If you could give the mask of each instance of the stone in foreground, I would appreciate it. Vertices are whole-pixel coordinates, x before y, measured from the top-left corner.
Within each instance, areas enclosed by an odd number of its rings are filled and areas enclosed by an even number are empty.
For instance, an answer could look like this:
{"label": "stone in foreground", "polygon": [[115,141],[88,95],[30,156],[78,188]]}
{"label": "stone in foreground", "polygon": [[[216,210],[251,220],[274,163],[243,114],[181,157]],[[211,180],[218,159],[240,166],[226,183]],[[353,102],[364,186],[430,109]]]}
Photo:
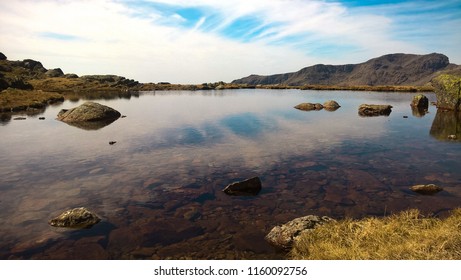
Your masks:
{"label": "stone in foreground", "polygon": [[257,195],[260,191],[262,187],[261,181],[259,177],[254,177],[243,181],[235,182],[231,184],[230,184],[223,189],[223,192],[229,195],[242,196],[253,196]]}
{"label": "stone in foreground", "polygon": [[391,111],[392,107],[391,105],[382,105],[366,104],[362,104],[359,106],[358,113],[361,116],[381,116],[381,115],[385,116],[389,116],[392,110]]}
{"label": "stone in foreground", "polygon": [[443,188],[435,185],[433,184],[429,184],[425,185],[416,185],[411,187],[410,190],[415,191],[413,192],[419,193],[425,195],[432,195],[439,192],[443,190]]}
{"label": "stone in foreground", "polygon": [[289,222],[279,226],[276,226],[266,235],[265,240],[275,247],[279,248],[286,251],[290,250],[298,236],[307,231],[309,231],[320,225],[325,223],[335,221],[331,218],[326,216],[321,217],[313,215],[309,215],[303,217],[297,218]]}
{"label": "stone in foreground", "polygon": [[57,227],[78,228],[89,228],[101,221],[101,219],[95,214],[83,207],[79,207],[81,208],[76,208],[68,210],[64,212],[57,217],[53,219],[48,222],[51,226]]}
{"label": "stone in foreground", "polygon": [[88,101],[75,108],[69,109],[62,109],[58,114],[57,119],[61,121],[70,123],[75,122],[85,122],[108,121],[113,121],[117,119],[122,115],[117,111],[107,106],[97,103]]}
{"label": "stone in foreground", "polygon": [[308,111],[315,110],[319,110],[323,109],[323,105],[319,103],[302,103],[297,105],[293,108],[295,108],[299,110]]}

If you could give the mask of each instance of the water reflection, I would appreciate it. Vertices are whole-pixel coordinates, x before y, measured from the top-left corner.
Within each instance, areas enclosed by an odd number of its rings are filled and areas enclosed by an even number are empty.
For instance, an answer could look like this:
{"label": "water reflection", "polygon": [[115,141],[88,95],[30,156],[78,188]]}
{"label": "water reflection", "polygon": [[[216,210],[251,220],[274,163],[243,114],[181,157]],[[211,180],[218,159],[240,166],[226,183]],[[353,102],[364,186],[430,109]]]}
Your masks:
{"label": "water reflection", "polygon": [[428,112],[428,108],[415,107],[411,106],[412,111],[412,115],[416,117],[421,117],[425,116]]}
{"label": "water reflection", "polygon": [[98,130],[103,128],[111,124],[117,120],[115,119],[106,119],[108,120],[93,121],[89,121],[69,122],[63,122],[70,126],[85,130]]}
{"label": "water reflection", "polygon": [[[103,103],[128,116],[100,130],[92,131],[71,128],[55,119],[58,110],[69,107],[69,101],[57,107],[50,107],[42,114],[47,119],[39,122],[32,118],[1,127],[0,150],[0,258],[113,258],[142,258],[247,259],[282,258],[264,240],[264,236],[273,226],[306,214],[328,215],[333,217],[379,215],[415,207],[427,212],[440,212],[460,205],[460,164],[461,145],[435,141],[428,135],[434,115],[429,114],[422,118],[411,117],[402,121],[402,115],[410,115],[409,103],[413,95],[391,93],[283,91],[245,90],[224,92],[166,92],[142,93],[139,98],[107,100]],[[64,233],[48,226],[47,221],[66,209],[85,205],[104,220],[86,232]],[[263,187],[257,197],[229,197],[221,191],[228,184],[259,175]],[[359,118],[356,107],[361,103],[392,104],[394,112],[387,118]],[[341,104],[341,110],[333,112],[321,111],[307,113],[293,109],[293,105],[305,102],[321,102],[333,98]],[[449,196],[420,197],[406,191],[410,185],[434,182],[444,187]],[[118,141],[116,145],[107,145],[110,140]]]}
{"label": "water reflection", "polygon": [[438,140],[445,141],[456,141],[461,142],[461,112],[457,111],[447,111],[440,109],[438,109],[430,130],[430,135]]}

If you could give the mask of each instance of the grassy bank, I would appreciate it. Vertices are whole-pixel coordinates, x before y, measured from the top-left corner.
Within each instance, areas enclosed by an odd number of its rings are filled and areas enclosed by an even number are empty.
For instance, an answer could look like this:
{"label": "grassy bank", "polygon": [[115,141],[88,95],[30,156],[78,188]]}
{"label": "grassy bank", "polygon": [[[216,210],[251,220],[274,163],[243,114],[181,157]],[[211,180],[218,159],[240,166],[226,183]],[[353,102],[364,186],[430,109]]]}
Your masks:
{"label": "grassy bank", "polygon": [[39,90],[23,90],[9,88],[0,92],[0,112],[24,111],[30,109],[37,109],[45,107],[48,104],[64,101],[64,97],[60,94],[52,92],[48,92]]}
{"label": "grassy bank", "polygon": [[294,259],[300,259],[323,260],[327,259],[344,260],[414,260],[461,259],[461,209],[455,209],[448,218],[442,220],[434,217],[422,217],[418,210],[411,210],[383,218],[366,218],[362,220],[356,220],[348,219],[323,225],[315,229],[311,233],[303,234],[295,243],[290,255]]}

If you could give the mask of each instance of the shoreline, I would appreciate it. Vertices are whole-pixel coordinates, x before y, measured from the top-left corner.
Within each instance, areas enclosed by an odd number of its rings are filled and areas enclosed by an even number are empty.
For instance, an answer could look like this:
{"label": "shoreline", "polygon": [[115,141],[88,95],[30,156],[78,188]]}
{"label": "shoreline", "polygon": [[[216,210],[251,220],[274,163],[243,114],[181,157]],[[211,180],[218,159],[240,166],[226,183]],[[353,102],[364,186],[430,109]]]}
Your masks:
{"label": "shoreline", "polygon": [[175,91],[173,90],[192,91],[226,90],[247,89],[272,89],[276,90],[285,89],[332,91],[361,91],[384,92],[433,92],[433,86],[365,86],[308,85],[298,86],[282,85],[263,85],[229,84],[221,82],[217,83],[207,83],[196,85],[192,85],[161,83],[154,83],[140,84],[130,87],[126,86],[120,87],[109,87],[103,84],[96,83],[78,83],[78,86],[74,87],[75,83],[74,79],[70,79],[70,85],[62,78],[48,78],[45,82],[38,80],[30,81],[34,89],[24,89],[8,88],[0,92],[0,113],[19,113],[46,107],[49,104],[60,102],[67,100],[77,100],[81,98],[93,99],[104,98],[114,98],[118,97],[122,98],[127,95],[136,94],[142,91]]}

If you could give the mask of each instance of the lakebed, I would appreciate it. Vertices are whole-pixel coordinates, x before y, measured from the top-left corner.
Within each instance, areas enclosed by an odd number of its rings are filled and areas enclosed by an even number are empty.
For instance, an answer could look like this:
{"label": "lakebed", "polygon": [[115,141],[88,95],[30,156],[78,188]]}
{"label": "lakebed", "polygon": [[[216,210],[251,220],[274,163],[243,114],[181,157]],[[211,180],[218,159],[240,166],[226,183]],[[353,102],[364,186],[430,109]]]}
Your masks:
{"label": "lakebed", "polygon": [[[44,111],[23,120],[4,119],[1,123],[0,156],[0,258],[55,259],[276,259],[285,257],[283,252],[276,251],[263,238],[272,227],[304,215],[325,215],[335,218],[350,217],[381,216],[411,208],[443,216],[450,210],[461,206],[461,142],[448,140],[445,134],[457,133],[458,118],[439,111],[431,105],[427,113],[412,111],[410,104],[413,93],[376,92],[243,89],[235,90],[144,92],[119,98],[94,100],[117,110],[126,116],[104,127],[87,130],[65,124],[54,119],[61,109],[75,107],[86,100],[80,99],[52,105]],[[101,217],[102,221],[90,229],[69,230],[50,227],[46,222],[66,209],[82,206],[89,208]],[[257,196],[245,197],[228,196],[221,190],[230,183],[255,176],[261,177],[262,190]],[[393,105],[390,116],[364,117],[358,116],[357,109],[363,103]],[[322,103],[333,98],[342,106],[336,111],[300,111],[292,107],[303,102]],[[433,196],[423,196],[409,191],[412,184],[439,184],[445,190]],[[436,101],[434,93],[424,93],[432,101]],[[446,131],[448,122],[455,132]]]}

